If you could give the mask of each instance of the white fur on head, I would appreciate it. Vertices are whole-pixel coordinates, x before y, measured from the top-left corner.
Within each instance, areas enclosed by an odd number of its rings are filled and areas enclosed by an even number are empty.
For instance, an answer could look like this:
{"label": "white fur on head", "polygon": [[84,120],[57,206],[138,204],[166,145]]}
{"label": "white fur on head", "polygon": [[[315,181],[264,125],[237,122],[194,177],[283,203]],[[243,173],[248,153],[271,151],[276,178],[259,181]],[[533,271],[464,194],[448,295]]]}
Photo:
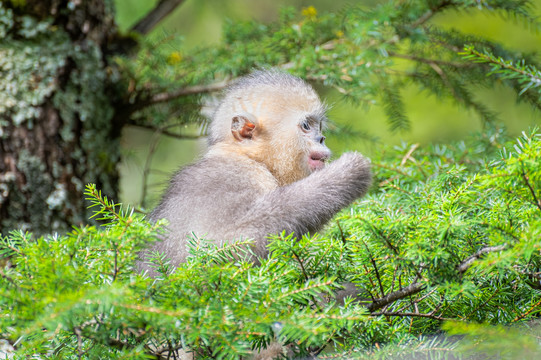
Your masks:
{"label": "white fur on head", "polygon": [[273,119],[269,117],[282,115],[286,111],[304,113],[316,116],[323,116],[325,112],[325,107],[320,101],[318,96],[311,86],[301,79],[289,74],[275,70],[260,70],[242,78],[228,88],[223,99],[214,114],[209,131],[209,146],[231,139],[231,123],[233,116],[241,114],[250,114],[264,123],[269,120],[273,122],[280,119]]}

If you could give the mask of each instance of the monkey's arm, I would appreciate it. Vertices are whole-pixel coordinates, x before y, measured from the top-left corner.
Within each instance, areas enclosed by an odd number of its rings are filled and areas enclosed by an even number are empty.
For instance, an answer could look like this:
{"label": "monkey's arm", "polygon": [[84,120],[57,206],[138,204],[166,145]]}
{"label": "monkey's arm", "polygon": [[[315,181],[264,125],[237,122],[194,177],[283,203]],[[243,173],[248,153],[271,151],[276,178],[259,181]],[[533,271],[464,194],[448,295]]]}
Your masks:
{"label": "monkey's arm", "polygon": [[276,189],[256,200],[254,204],[242,220],[239,228],[244,236],[260,239],[270,234],[275,234],[284,231],[300,235],[318,230],[338,212],[359,197],[365,194],[371,183],[370,162],[358,153],[347,153],[324,168],[297,182]]}

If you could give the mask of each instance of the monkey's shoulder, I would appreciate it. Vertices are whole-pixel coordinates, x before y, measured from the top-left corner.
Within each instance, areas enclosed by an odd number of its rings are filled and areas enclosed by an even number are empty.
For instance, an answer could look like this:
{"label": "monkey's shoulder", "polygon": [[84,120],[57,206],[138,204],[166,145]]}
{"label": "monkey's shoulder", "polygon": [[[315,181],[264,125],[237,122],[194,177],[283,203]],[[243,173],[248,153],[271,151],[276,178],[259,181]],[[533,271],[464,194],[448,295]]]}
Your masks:
{"label": "monkey's shoulder", "polygon": [[188,194],[192,197],[196,197],[200,196],[205,197],[214,196],[225,197],[229,195],[240,195],[246,193],[257,196],[274,189],[278,186],[276,180],[266,167],[254,161],[242,157],[230,156],[221,156],[215,155],[206,157],[197,162],[182,169],[171,179],[170,190],[171,193]]}
{"label": "monkey's shoulder", "polygon": [[152,213],[151,219],[167,218],[170,223],[169,228],[173,233],[183,235],[190,231],[209,236],[226,236],[235,231],[236,227],[229,228],[236,218],[243,217],[255,201],[273,188],[277,187],[277,183],[268,170],[250,161],[240,160],[234,156],[210,156],[184,168],[174,175],[168,189],[161,202]]}

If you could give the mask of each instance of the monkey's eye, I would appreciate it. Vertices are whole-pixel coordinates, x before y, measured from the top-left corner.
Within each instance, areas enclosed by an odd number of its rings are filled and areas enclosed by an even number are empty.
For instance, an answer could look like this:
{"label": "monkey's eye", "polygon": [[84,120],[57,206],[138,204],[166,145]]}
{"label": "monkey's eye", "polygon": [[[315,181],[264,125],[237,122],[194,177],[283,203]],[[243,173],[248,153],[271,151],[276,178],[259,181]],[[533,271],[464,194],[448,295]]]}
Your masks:
{"label": "monkey's eye", "polygon": [[310,129],[310,125],[309,123],[305,121],[306,122],[301,123],[301,126],[304,131],[309,131]]}

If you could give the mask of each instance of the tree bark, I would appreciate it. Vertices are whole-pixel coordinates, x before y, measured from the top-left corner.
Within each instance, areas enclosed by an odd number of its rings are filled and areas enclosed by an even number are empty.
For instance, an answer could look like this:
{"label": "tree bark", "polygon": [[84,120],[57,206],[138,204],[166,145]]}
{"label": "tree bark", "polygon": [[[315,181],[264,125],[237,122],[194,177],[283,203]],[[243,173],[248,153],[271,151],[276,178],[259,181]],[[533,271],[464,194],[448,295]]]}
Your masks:
{"label": "tree bark", "polygon": [[116,198],[118,190],[119,141],[122,116],[115,116],[115,104],[119,97],[114,91],[117,81],[106,59],[107,49],[116,33],[111,0],[68,1],[64,0],[27,0],[22,6],[20,2],[0,2],[0,21],[0,36],[0,124],[0,232],[5,236],[10,229],[22,229],[39,235],[54,232],[64,232],[86,220],[88,215],[83,193],[85,184],[93,181],[106,195]]}

